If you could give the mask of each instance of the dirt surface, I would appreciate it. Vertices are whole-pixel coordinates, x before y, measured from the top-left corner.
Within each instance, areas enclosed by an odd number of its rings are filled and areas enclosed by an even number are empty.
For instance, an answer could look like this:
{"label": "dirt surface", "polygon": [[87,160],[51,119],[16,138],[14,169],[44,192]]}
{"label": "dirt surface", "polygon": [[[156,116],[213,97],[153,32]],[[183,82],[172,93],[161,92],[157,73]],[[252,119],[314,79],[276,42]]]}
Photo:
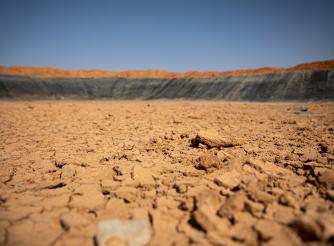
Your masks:
{"label": "dirt surface", "polygon": [[93,245],[97,222],[106,219],[146,219],[150,221],[153,234],[149,245],[332,245],[334,241],[334,104],[255,104],[211,102],[118,101],[59,101],[13,102],[1,101],[0,106],[0,171],[1,175],[0,212],[0,245]]}
{"label": "dirt surface", "polygon": [[89,70],[67,70],[59,68],[40,67],[18,66],[6,67],[8,66],[0,66],[0,74],[5,75],[28,76],[32,77],[55,78],[87,78],[110,77],[140,78],[180,78],[203,77],[209,77],[241,75],[247,75],[260,74],[284,72],[307,70],[328,70],[334,68],[334,60],[328,60],[324,61],[318,61],[300,64],[292,67],[284,68],[262,67],[254,69],[244,69],[225,71],[207,71],[171,72],[157,69],[141,70],[113,71],[91,69]]}

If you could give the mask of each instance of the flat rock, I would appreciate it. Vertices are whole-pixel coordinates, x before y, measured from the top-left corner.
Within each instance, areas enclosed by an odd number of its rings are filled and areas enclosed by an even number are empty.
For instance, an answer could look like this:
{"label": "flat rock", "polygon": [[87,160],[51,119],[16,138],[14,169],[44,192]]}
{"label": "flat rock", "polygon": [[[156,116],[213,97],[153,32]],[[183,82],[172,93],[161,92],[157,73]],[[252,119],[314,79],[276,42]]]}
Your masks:
{"label": "flat rock", "polygon": [[150,223],[146,220],[127,220],[113,219],[111,220],[105,220],[98,223],[97,228],[97,233],[96,238],[99,246],[106,246],[110,243],[115,243],[117,242],[122,244],[120,245],[137,246],[143,246],[149,243],[151,236],[151,228]]}
{"label": "flat rock", "polygon": [[198,147],[200,143],[204,145],[208,148],[222,148],[233,147],[239,145],[240,145],[235,139],[227,137],[221,137],[219,133],[207,131],[202,131],[197,134],[195,138],[191,141],[193,146]]}

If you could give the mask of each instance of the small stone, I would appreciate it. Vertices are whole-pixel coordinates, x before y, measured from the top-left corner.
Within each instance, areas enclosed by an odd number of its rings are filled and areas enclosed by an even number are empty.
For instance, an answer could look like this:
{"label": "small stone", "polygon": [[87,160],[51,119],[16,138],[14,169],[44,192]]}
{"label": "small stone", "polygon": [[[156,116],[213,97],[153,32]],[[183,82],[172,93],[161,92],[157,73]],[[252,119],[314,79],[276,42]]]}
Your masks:
{"label": "small stone", "polygon": [[191,140],[192,144],[194,147],[198,147],[199,144],[203,144],[207,146],[207,148],[222,148],[233,147],[239,145],[236,140],[231,138],[221,137],[220,138],[219,133],[214,132],[210,132],[206,131],[208,132],[202,132],[198,133],[194,139]]}
{"label": "small stone", "polygon": [[151,230],[150,223],[146,220],[124,220],[114,219],[112,220],[105,220],[98,223],[97,230],[97,242],[99,246],[106,246],[110,241],[110,239],[113,243],[116,239],[117,242],[122,242],[123,245],[136,246],[143,246],[149,243],[151,236]]}

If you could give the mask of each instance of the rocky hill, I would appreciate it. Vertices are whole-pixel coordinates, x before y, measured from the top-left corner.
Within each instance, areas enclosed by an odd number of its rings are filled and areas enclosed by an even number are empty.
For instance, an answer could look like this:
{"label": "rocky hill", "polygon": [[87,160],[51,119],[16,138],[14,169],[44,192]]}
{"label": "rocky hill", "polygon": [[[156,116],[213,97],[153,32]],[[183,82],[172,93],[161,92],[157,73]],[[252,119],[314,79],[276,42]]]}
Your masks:
{"label": "rocky hill", "polygon": [[329,60],[325,61],[319,61],[301,64],[286,68],[280,68],[264,67],[253,69],[245,69],[226,71],[212,71],[202,72],[198,71],[180,72],[171,72],[160,70],[142,70],[138,71],[134,70],[122,71],[87,70],[66,70],[57,68],[41,67],[13,66],[13,67],[0,66],[0,74],[3,75],[30,76],[28,77],[57,78],[89,78],[110,77],[143,78],[182,78],[205,77],[216,77],[238,75],[249,75],[271,73],[312,70],[310,71],[321,70],[327,70],[334,69],[334,60]]}
{"label": "rocky hill", "polygon": [[100,78],[43,78],[22,76],[4,75],[0,75],[0,98],[5,99],[123,99],[193,99],[239,101],[301,101],[334,100],[334,69],[322,69],[318,70],[310,69],[312,70],[293,71],[257,74],[222,76],[200,77],[187,77],[175,78],[171,77],[159,78],[130,78],[122,77]]}

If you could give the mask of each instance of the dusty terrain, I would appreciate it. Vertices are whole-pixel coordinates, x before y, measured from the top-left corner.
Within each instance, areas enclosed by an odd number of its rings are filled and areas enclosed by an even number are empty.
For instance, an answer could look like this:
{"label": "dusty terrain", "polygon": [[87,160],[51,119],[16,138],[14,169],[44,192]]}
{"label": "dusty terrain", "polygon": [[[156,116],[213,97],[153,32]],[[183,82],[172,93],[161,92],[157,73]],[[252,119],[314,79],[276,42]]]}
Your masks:
{"label": "dusty terrain", "polygon": [[91,78],[108,77],[139,78],[183,78],[206,77],[235,76],[233,75],[250,75],[259,74],[276,73],[307,70],[327,70],[334,69],[334,60],[327,60],[323,61],[318,61],[300,64],[298,65],[286,68],[262,67],[254,69],[244,69],[225,71],[207,71],[171,72],[157,69],[143,70],[112,71],[91,69],[87,70],[67,70],[59,68],[40,67],[18,66],[0,66],[0,74],[4,75],[27,76],[31,77],[54,78]]}
{"label": "dusty terrain", "polygon": [[151,245],[331,245],[334,241],[334,104],[252,104],[215,102],[113,101],[45,101],[28,102],[0,101],[0,171],[1,175],[0,212],[0,245],[93,245],[97,222],[109,218],[131,219],[147,218],[152,228]]}

